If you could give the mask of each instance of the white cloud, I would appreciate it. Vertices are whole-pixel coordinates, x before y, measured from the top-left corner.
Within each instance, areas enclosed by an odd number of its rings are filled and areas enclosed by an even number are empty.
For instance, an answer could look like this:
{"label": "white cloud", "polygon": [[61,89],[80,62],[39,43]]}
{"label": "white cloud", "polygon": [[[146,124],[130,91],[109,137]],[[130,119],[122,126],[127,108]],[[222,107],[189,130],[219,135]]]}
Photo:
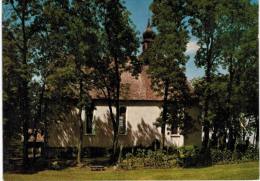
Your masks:
{"label": "white cloud", "polygon": [[185,54],[191,56],[191,55],[195,55],[197,51],[199,48],[199,47],[196,42],[197,41],[191,41],[187,44],[187,48]]}

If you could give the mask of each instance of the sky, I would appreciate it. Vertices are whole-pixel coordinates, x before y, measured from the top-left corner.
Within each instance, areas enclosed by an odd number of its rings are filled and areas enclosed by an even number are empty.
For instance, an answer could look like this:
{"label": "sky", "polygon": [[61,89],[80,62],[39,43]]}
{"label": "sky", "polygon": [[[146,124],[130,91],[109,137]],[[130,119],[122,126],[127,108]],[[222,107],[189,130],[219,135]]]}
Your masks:
{"label": "sky", "polygon": [[[140,39],[142,35],[142,34],[145,30],[146,26],[147,26],[148,18],[151,18],[152,13],[149,11],[149,7],[152,2],[152,0],[124,0],[126,8],[130,11],[131,15],[130,17],[136,27],[136,29],[139,33]],[[200,68],[197,68],[194,63],[194,57],[198,48],[199,48],[196,42],[195,38],[191,38],[190,42],[187,45],[187,49],[185,53],[185,54],[189,56],[189,59],[186,65],[186,75],[189,81],[190,80],[194,78],[204,76],[204,70]]]}

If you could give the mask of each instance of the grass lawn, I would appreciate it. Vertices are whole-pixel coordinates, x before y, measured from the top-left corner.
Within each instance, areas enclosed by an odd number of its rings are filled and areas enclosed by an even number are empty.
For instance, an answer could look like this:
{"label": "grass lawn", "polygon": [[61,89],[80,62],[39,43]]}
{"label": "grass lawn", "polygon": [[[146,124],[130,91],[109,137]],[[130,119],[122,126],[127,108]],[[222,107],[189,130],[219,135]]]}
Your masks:
{"label": "grass lawn", "polygon": [[233,179],[242,180],[255,179],[253,180],[259,179],[259,162],[247,162],[245,163],[236,164],[220,165],[216,165],[211,167],[199,168],[183,168],[161,169],[143,169],[124,171],[126,170],[113,170],[113,168],[109,168],[104,171],[91,171],[87,168],[70,168],[59,171],[43,171],[33,174],[22,174],[4,173],[4,181],[41,181],[45,180],[49,181],[56,180],[68,181],[79,180],[126,180],[124,179],[133,180],[158,180],[156,179],[166,180],[171,179],[169,180],[181,179],[190,180],[207,179],[211,180],[222,179]]}

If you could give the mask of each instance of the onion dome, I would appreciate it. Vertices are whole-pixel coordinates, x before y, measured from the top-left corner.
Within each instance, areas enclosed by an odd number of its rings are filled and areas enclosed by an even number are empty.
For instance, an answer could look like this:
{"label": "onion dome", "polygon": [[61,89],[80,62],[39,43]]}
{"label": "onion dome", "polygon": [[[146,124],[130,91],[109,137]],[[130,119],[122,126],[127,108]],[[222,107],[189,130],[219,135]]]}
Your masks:
{"label": "onion dome", "polygon": [[152,29],[149,18],[148,21],[147,27],[144,33],[143,34],[143,40],[145,41],[147,39],[154,39],[155,38],[155,34]]}

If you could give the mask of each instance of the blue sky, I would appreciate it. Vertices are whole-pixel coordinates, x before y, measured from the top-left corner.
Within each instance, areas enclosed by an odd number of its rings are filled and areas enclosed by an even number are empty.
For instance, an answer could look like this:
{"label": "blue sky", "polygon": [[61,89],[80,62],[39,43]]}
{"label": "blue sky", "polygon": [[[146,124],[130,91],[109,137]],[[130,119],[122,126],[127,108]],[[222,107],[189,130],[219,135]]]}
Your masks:
{"label": "blue sky", "polygon": [[[137,30],[140,34],[139,33],[140,38],[142,34],[147,26],[148,18],[150,18],[152,14],[149,10],[149,7],[152,2],[152,0],[125,0],[125,5],[130,12],[131,14],[131,18]],[[192,39],[187,46],[187,49],[186,54],[190,56],[189,60],[186,65],[186,75],[190,81],[193,78],[203,76],[204,74],[204,70],[196,67],[194,63],[194,58],[196,51],[197,47],[194,39],[193,37]]]}

